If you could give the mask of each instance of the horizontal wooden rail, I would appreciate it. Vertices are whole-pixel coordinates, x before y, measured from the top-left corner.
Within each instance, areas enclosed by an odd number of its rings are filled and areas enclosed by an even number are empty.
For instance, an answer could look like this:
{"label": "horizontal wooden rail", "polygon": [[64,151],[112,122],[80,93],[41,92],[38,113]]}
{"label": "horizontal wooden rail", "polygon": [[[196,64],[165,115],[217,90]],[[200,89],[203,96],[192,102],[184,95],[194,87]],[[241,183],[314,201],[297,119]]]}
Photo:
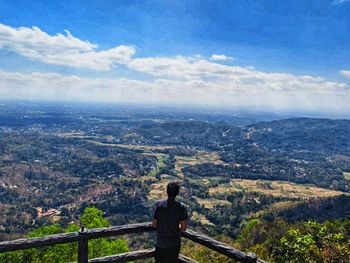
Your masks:
{"label": "horizontal wooden rail", "polygon": [[139,223],[137,224],[133,224],[117,226],[108,227],[104,228],[100,228],[90,229],[88,230],[86,235],[88,239],[93,239],[106,237],[117,236],[127,234],[138,233],[155,231],[155,230],[151,225],[151,223]]}
{"label": "horizontal wooden rail", "polygon": [[179,262],[182,263],[198,263],[198,262],[192,259],[180,254],[179,257]]}
{"label": "horizontal wooden rail", "polygon": [[[143,259],[155,257],[155,249],[153,248],[151,249],[142,250],[131,252],[123,253],[115,255],[103,257],[92,259],[87,262],[91,263],[122,263],[130,261]],[[182,263],[197,263],[197,262],[189,258],[182,255],[179,255],[179,262]]]}
{"label": "horizontal wooden rail", "polygon": [[155,256],[155,250],[154,248],[152,249],[142,250],[124,253],[114,255],[97,258],[92,259],[87,262],[91,263],[119,263],[142,259],[151,258]]}
{"label": "horizontal wooden rail", "polygon": [[[79,240],[79,232],[71,232],[73,233],[68,233],[52,235],[42,237],[32,238],[26,238],[14,240],[10,241],[0,242],[0,253],[39,247],[75,242]],[[83,233],[86,239],[93,239],[105,237],[117,236],[126,234],[146,232],[154,231],[154,228],[152,228],[151,223],[140,223],[138,224],[133,224],[103,228],[90,229]]]}
{"label": "horizontal wooden rail", "polygon": [[[116,236],[127,234],[147,232],[156,231],[151,225],[151,223],[139,223],[137,224],[133,224],[103,228],[90,229],[83,231],[68,233],[52,235],[42,237],[18,239],[10,241],[0,242],[0,253],[47,246],[75,242],[79,242],[82,251],[84,250],[82,254],[87,254],[87,242],[89,239],[93,239]],[[245,253],[213,239],[209,237],[190,230],[185,231],[182,236],[188,239],[205,246],[217,252],[227,256],[240,262],[252,263],[250,262],[267,263],[262,260],[257,258],[254,253]],[[92,259],[89,262],[126,262],[131,260],[142,259],[143,256],[153,257],[154,250],[142,250],[140,251],[130,252],[107,257]],[[181,256],[180,262],[191,263],[196,262],[188,258]],[[107,258],[113,261],[101,261]],[[80,262],[87,262],[85,259]]]}
{"label": "horizontal wooden rail", "polygon": [[213,239],[209,237],[195,232],[190,230],[185,230],[187,231],[181,234],[188,239],[205,246],[213,250],[229,257],[230,258],[246,263],[255,263],[257,262],[257,258],[255,254],[251,253],[247,253],[247,254],[237,249],[231,247],[225,244]]}
{"label": "horizontal wooden rail", "polygon": [[59,244],[69,243],[78,241],[79,237],[79,236],[78,232],[71,232],[73,233],[68,233],[51,235],[42,237],[30,238],[26,238],[14,240],[10,241],[0,242],[0,253],[20,250],[54,245]]}

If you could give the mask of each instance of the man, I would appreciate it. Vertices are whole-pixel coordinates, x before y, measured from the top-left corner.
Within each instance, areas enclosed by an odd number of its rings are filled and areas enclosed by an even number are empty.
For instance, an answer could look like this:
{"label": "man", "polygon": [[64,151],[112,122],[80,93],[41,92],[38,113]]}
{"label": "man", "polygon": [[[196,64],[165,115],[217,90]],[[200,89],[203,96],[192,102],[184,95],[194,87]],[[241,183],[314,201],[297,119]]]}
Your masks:
{"label": "man", "polygon": [[172,182],[167,185],[167,190],[168,200],[161,200],[156,203],[154,209],[153,222],[152,224],[154,228],[156,228],[157,235],[156,250],[156,255],[155,257],[156,263],[177,263],[181,244],[181,232],[186,231],[187,225],[188,214],[186,208],[183,203],[176,201],[176,197],[179,193],[180,187],[178,183]]}

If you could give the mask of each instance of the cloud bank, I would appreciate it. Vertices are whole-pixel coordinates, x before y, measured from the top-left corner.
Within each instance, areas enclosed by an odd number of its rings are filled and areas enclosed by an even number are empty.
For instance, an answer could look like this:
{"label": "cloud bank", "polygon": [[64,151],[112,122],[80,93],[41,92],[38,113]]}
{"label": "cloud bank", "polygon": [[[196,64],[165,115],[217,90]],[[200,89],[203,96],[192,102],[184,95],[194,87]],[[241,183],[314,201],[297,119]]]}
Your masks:
{"label": "cloud bank", "polygon": [[0,23],[0,48],[6,49],[14,52],[24,57],[50,64],[68,66],[80,68],[87,68],[97,70],[111,70],[115,63],[121,64],[127,62],[135,52],[134,47],[122,45],[106,50],[98,51],[98,46],[87,41],[81,40],[75,37],[66,29],[65,34],[58,34],[51,36],[37,27],[29,28],[25,27],[21,27],[17,29]]}
{"label": "cloud bank", "polygon": [[[213,55],[209,58],[198,56],[148,57],[138,57],[134,47],[122,45],[106,50],[100,50],[97,45],[75,37],[68,31],[64,34],[50,35],[36,27],[30,28],[22,27],[17,29],[0,24],[0,49],[9,50],[27,58],[49,64],[62,65],[68,67],[91,69],[97,71],[115,71],[121,66],[127,68],[136,74],[140,74],[137,80],[124,77],[114,78],[90,77],[84,77],[76,75],[63,75],[55,73],[28,73],[0,71],[0,98],[67,99],[73,100],[168,104],[208,105],[224,107],[242,107],[251,109],[329,111],[341,112],[350,111],[350,90],[348,84],[340,82],[330,81],[320,76],[297,75],[286,73],[260,71],[250,67],[223,64],[219,62],[231,59],[224,55]],[[343,70],[339,73],[346,77],[350,77],[350,71]]]}

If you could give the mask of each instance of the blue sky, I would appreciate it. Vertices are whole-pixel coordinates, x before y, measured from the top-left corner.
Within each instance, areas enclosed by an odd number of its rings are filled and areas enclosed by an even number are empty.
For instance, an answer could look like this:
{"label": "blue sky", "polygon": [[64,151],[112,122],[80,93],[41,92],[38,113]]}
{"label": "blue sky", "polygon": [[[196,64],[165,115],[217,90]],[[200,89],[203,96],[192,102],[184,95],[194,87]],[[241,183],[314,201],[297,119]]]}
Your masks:
{"label": "blue sky", "polygon": [[[247,1],[55,1],[0,1],[0,69],[3,80],[0,87],[0,97],[52,99],[71,99],[105,101],[121,101],[159,103],[214,105],[279,110],[333,111],[340,112],[349,111],[350,59],[350,1],[342,0]],[[61,33],[63,38],[54,38]]]}

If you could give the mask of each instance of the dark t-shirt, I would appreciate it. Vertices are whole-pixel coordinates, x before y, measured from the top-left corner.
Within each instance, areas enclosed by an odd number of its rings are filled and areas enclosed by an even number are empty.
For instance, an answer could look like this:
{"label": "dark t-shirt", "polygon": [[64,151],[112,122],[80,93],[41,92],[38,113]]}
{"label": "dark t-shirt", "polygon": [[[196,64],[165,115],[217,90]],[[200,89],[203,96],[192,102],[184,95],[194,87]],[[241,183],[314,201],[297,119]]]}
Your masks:
{"label": "dark t-shirt", "polygon": [[160,200],[155,204],[153,218],[157,220],[157,246],[163,248],[172,247],[177,246],[181,244],[181,235],[179,227],[180,221],[188,220],[188,214],[185,206],[183,203],[173,200]]}

